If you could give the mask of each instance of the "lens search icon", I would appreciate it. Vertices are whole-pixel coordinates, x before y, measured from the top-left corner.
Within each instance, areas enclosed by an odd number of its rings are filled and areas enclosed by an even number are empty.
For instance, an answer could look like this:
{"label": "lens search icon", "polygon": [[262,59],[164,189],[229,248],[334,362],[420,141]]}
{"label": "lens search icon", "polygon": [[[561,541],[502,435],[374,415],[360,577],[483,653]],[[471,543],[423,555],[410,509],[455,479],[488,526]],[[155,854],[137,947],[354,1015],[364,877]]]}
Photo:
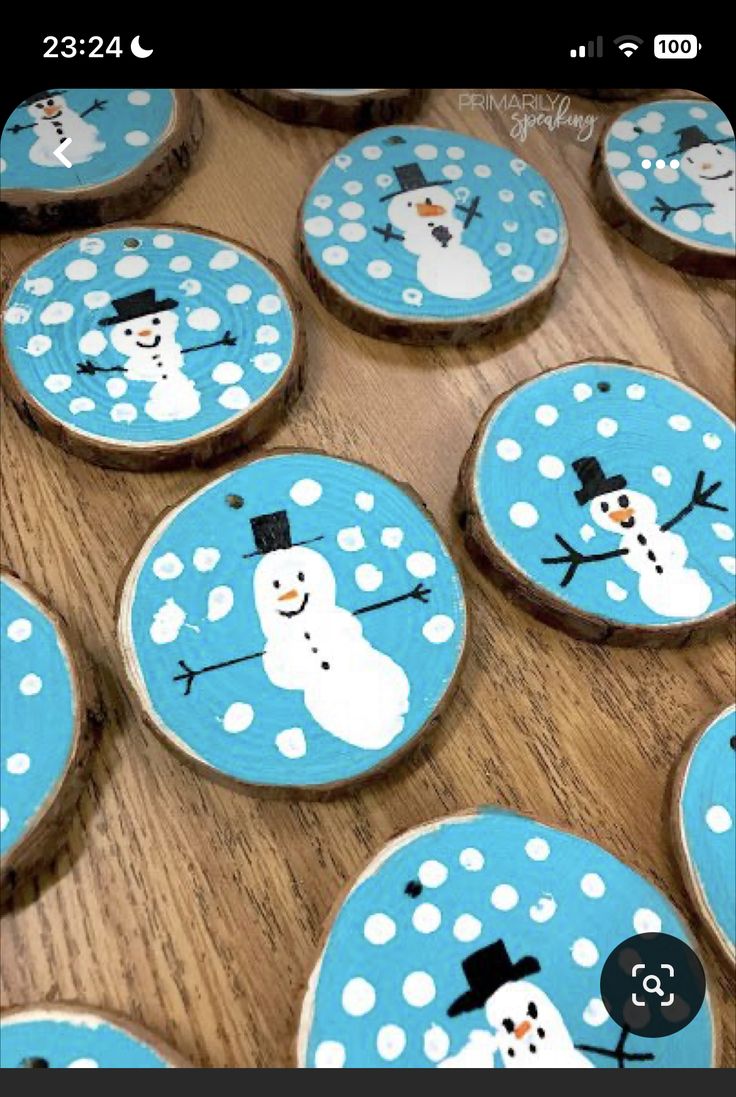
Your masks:
{"label": "lens search icon", "polygon": [[[655,974],[647,974],[642,980],[641,986],[643,991],[649,994],[655,994],[662,998],[661,1007],[666,1008],[674,1004],[675,994],[671,991],[665,1001],[665,993],[659,976]],[[640,971],[646,970],[646,964],[640,963],[634,965],[632,969],[632,978],[636,978]],[[673,966],[669,964],[660,964],[661,969],[667,971],[670,979],[674,979],[675,971]],[[646,1006],[646,1002],[638,999],[635,991],[631,997],[634,1005],[638,1007]]]}

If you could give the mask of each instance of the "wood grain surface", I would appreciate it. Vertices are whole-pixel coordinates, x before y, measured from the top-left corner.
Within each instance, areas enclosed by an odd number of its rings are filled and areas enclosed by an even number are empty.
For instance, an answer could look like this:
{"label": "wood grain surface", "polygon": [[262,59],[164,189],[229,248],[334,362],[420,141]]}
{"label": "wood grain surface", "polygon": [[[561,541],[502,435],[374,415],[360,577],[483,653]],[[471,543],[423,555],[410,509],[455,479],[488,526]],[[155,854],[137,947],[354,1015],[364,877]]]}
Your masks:
{"label": "wood grain surface", "polygon": [[[590,195],[589,168],[597,137],[612,107],[573,97],[571,107],[598,118],[592,139],[578,143],[573,129],[533,130],[524,144],[510,139],[511,113],[460,110],[457,91],[434,92],[419,120],[507,144],[547,175],[564,204],[571,232],[570,257],[546,320],[526,337],[459,348],[415,348],[371,340],[346,328],[319,306],[300,275],[294,255],[296,210],[314,172],[345,140],[338,132],[284,125],[218,91],[203,93],[207,127],[200,154],[183,187],[149,215],[152,220],[188,221],[239,238],[280,262],[304,302],[310,361],[305,394],[273,437],[273,444],[310,446],[378,464],[422,493],[464,566],[471,619],[471,646],[460,687],[438,726],[412,757],[372,784],[327,804],[260,800],[205,780],[179,761],[143,725],[123,689],[112,616],[116,584],[142,537],[161,511],[206,482],[212,473],[194,471],[151,475],[105,471],[66,455],[24,425],[2,398],[2,528],[4,561],[52,599],[85,638],[109,715],[64,851],[38,882],[21,888],[2,922],[2,1005],[61,998],[118,1010],[161,1034],[188,1059],[203,1066],[284,1066],[292,1063],[301,989],[315,960],[322,924],[338,894],[393,835],[432,817],[486,803],[509,806],[598,841],[663,889],[692,925],[710,976],[721,1065],[734,1065],[733,985],[694,915],[676,867],[669,832],[668,779],[689,735],[733,695],[733,637],[721,631],[683,650],[602,649],[569,639],[517,609],[469,563],[451,513],[458,468],[483,412],[500,391],[555,364],[593,355],[639,360],[693,384],[733,416],[733,284],[683,275],[651,259],[599,220]],[[23,262],[39,240],[14,236],[3,243],[6,263]]]}

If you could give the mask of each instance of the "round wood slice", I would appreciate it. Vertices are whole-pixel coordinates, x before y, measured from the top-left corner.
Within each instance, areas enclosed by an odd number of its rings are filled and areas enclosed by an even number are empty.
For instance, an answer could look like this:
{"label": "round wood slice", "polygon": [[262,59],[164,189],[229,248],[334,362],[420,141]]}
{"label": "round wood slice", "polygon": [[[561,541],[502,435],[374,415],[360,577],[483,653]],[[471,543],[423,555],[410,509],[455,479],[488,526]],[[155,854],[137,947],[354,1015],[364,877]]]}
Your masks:
{"label": "round wood slice", "polygon": [[237,782],[256,791],[324,795],[345,784],[382,771],[410,748],[438,715],[456,683],[466,643],[466,612],[461,580],[450,554],[421,501],[410,490],[371,467],[310,451],[273,451],[236,468],[166,513],[150,533],[125,578],[118,602],[118,636],[125,669],[150,726],[209,776]]}
{"label": "round wood slice", "polygon": [[684,878],[698,912],[720,947],[733,965],[736,954],[736,711],[732,705],[710,722],[689,744],[675,776],[673,802],[673,821],[676,849]]}
{"label": "round wood slice", "polygon": [[103,715],[95,696],[89,664],[79,642],[71,639],[65,622],[34,592],[9,571],[2,568],[0,583],[0,675],[2,702],[2,791],[0,813],[0,901],[7,901],[16,883],[51,859],[64,838],[68,814],[73,810],[85,782],[88,753]]}
{"label": "round wood slice", "polygon": [[410,343],[468,342],[487,335],[519,330],[537,321],[548,304],[566,256],[568,237],[563,210],[549,184],[534,168],[508,150],[456,132],[412,126],[394,126],[371,131],[352,140],[325,165],[308,190],[299,213],[299,254],[306,276],[322,303],[343,322],[372,336]]}
{"label": "round wood slice", "polygon": [[713,1065],[714,1041],[709,1004],[706,1000],[690,1024],[673,1035],[654,1040],[623,1032],[607,1012],[600,996],[600,971],[612,949],[635,934],[663,932],[688,943],[687,929],[667,900],[650,883],[598,845],[528,818],[488,808],[419,826],[390,843],[370,863],[334,913],[305,994],[297,1041],[297,1062],[300,1067],[393,1068],[596,1067],[707,1067]]}
{"label": "round wood slice", "polygon": [[136,1022],[109,1011],[78,1004],[48,1002],[4,1010],[0,1018],[0,1067],[5,1068],[184,1068],[192,1066],[159,1037],[150,1033]]}
{"label": "round wood slice", "polygon": [[[105,223],[142,214],[171,192],[188,170],[203,133],[202,107],[194,90],[183,89],[47,89],[27,99],[12,112],[3,129],[0,186],[0,227],[31,232],[43,232]],[[71,165],[67,167],[53,152],[68,140],[61,153]]]}
{"label": "round wood slice", "polygon": [[458,502],[468,550],[515,600],[542,621],[558,626],[578,638],[599,642],[658,645],[684,642],[693,634],[734,617],[734,515],[736,511],[734,424],[700,394],[676,380],[638,366],[612,360],[589,360],[559,367],[511,389],[494,402],[481,423],[462,467]]}
{"label": "round wood slice", "polygon": [[427,94],[426,89],[253,89],[235,88],[230,90],[234,95],[282,121],[297,124],[308,124],[350,131],[363,129],[413,117],[422,106]]}
{"label": "round wood slice", "polygon": [[3,384],[24,422],[76,456],[115,468],[152,471],[179,465],[207,464],[256,439],[279,420],[303,388],[306,352],[299,307],[279,266],[242,243],[189,226],[128,224],[68,238],[36,256],[16,273],[2,305],[1,362]]}
{"label": "round wood slice", "polygon": [[601,213],[614,228],[657,259],[679,269],[701,275],[732,278],[736,272],[735,218],[736,213],[734,129],[720,107],[706,99],[658,99],[626,110],[608,124],[598,144],[592,167],[595,196]]}

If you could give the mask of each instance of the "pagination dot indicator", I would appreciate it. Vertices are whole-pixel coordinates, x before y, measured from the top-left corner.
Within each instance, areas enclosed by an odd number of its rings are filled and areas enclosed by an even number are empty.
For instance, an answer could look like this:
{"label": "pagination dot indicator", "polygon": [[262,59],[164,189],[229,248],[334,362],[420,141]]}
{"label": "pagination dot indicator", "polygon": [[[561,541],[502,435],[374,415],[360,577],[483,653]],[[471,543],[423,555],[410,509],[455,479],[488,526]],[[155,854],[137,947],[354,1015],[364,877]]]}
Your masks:
{"label": "pagination dot indicator", "polygon": [[[655,165],[656,169],[663,169],[668,166],[673,170],[679,169],[680,164],[679,160],[675,159],[670,160],[668,165],[666,161],[660,158],[656,160]],[[643,169],[648,170],[652,168],[652,160],[648,158],[641,159],[641,165]]]}

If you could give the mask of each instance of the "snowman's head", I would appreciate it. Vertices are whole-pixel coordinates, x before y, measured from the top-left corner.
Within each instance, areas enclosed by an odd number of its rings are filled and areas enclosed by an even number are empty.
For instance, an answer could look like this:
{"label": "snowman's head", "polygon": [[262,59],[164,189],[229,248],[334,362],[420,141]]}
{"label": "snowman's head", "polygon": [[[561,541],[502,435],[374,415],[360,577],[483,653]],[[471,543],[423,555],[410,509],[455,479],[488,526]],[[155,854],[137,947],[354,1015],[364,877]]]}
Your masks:
{"label": "snowman's head", "polygon": [[488,1024],[496,1035],[498,1049],[501,1054],[504,1067],[513,1068],[538,1066],[541,1057],[558,1057],[560,1052],[572,1046],[572,1040],[560,1013],[545,992],[529,981],[521,980],[504,984],[491,997],[486,1004],[485,1011]]}
{"label": "snowman's head", "polygon": [[434,227],[447,222],[448,218],[452,218],[456,200],[450,191],[440,185],[429,185],[420,189],[412,190],[396,195],[388,204],[388,215],[392,224],[401,229],[410,237],[418,232],[426,234]]}
{"label": "snowman's head", "polygon": [[58,93],[48,93],[27,104],[27,110],[34,123],[44,120],[52,121],[58,118],[62,113],[66,105],[65,99]]}
{"label": "snowman's head", "polygon": [[262,557],[256,568],[253,581],[255,604],[263,631],[267,638],[301,627],[312,614],[331,610],[336,605],[336,580],[329,563],[318,551],[302,546],[295,546],[290,548],[271,551]]}
{"label": "snowman's head", "polygon": [[110,337],[112,344],[119,353],[127,358],[145,358],[152,354],[161,343],[169,342],[178,328],[179,318],[174,310],[165,310],[155,313],[148,314],[113,325]]}
{"label": "snowman's head", "polygon": [[680,166],[683,174],[699,185],[710,181],[728,178],[733,178],[736,155],[733,148],[725,145],[706,142],[687,150],[680,158]]}
{"label": "snowman's head", "polygon": [[602,494],[593,499],[590,505],[590,513],[592,518],[601,529],[621,536],[639,526],[650,526],[657,521],[657,508],[652,498],[642,493],[625,488],[623,489]]}

